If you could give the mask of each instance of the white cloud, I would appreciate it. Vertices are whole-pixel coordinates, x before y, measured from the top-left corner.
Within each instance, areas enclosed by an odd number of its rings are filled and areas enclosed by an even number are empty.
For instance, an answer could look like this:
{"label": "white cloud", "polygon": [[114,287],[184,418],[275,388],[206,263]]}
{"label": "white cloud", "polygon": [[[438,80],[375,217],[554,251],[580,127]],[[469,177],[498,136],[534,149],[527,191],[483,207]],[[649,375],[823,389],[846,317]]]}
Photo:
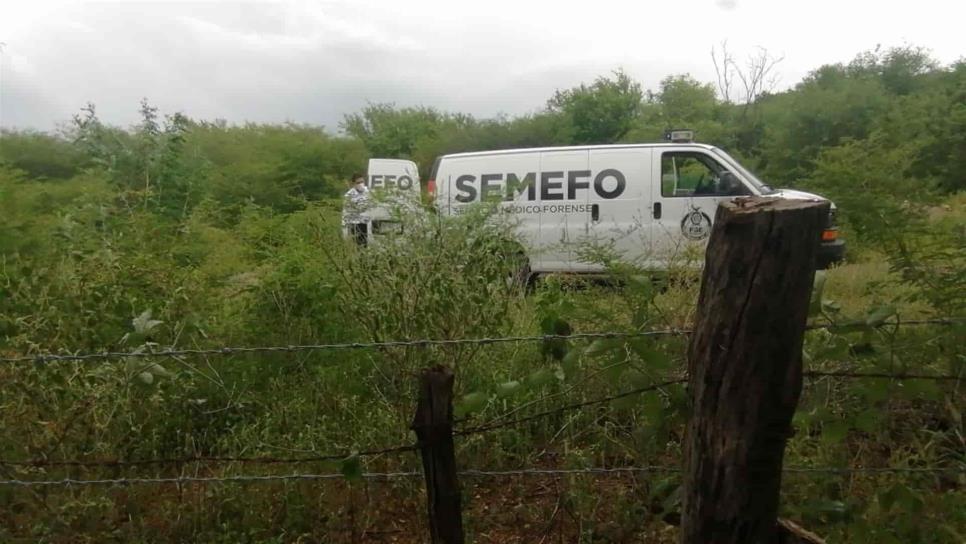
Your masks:
{"label": "white cloud", "polygon": [[739,58],[759,45],[787,56],[778,68],[784,85],[791,85],[822,63],[843,62],[879,43],[889,45],[907,42],[931,48],[942,62],[951,62],[964,53],[957,26],[966,8],[933,0],[923,0],[912,12],[901,5],[823,0],[793,4],[750,0],[715,0],[682,4],[601,1],[573,7],[553,1],[494,0],[466,4],[441,0],[411,0],[401,4],[366,0],[318,2],[53,2],[38,0],[6,6],[0,24],[0,41],[6,42],[1,85],[3,126],[24,125],[47,129],[68,118],[87,101],[94,101],[106,121],[124,125],[136,121],[138,102],[145,95],[165,112],[182,111],[194,117],[271,122],[290,120],[336,126],[344,114],[356,111],[368,102],[393,101],[405,105],[421,104],[483,116],[524,113],[540,108],[555,89],[573,86],[620,67],[652,89],[665,75],[689,72],[700,80],[714,81],[709,49],[724,39]]}
{"label": "white cloud", "polygon": [[200,41],[212,41],[227,45],[240,47],[250,51],[260,51],[270,53],[300,53],[316,51],[327,46],[350,46],[366,49],[419,51],[423,47],[409,36],[390,36],[382,33],[370,23],[350,21],[322,10],[318,5],[310,4],[296,10],[289,6],[284,6],[279,15],[281,28],[266,31],[254,25],[250,28],[234,28],[193,16],[181,16],[177,18]]}

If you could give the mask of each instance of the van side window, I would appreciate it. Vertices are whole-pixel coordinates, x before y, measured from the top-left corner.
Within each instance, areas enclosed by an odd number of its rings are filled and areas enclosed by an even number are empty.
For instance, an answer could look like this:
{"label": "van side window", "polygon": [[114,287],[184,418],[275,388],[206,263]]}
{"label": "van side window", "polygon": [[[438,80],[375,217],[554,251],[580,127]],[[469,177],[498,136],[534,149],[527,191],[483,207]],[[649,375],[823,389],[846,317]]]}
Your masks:
{"label": "van side window", "polygon": [[661,192],[664,197],[733,196],[750,194],[733,173],[709,156],[701,153],[683,152],[664,152],[661,156]]}

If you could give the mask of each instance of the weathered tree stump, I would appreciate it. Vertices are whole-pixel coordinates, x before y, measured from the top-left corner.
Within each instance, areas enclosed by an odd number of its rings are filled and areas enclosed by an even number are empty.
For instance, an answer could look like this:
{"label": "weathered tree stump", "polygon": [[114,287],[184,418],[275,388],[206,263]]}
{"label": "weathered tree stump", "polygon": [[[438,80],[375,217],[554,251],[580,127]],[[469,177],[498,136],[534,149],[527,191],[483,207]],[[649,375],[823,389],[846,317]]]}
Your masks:
{"label": "weathered tree stump", "polygon": [[802,387],[802,346],[820,236],[829,212],[829,202],[753,197],[719,205],[708,246],[694,330],[688,352],[690,398],[693,410],[686,437],[681,542],[686,544],[729,543],[741,544],[776,543],[792,536],[777,521],[783,454]]}
{"label": "weathered tree stump", "polygon": [[454,379],[453,372],[447,367],[439,366],[423,371],[420,377],[419,401],[411,428],[417,436],[425,478],[431,542],[435,544],[463,544],[464,540],[461,513],[461,492],[458,480],[452,429],[453,425],[452,399]]}

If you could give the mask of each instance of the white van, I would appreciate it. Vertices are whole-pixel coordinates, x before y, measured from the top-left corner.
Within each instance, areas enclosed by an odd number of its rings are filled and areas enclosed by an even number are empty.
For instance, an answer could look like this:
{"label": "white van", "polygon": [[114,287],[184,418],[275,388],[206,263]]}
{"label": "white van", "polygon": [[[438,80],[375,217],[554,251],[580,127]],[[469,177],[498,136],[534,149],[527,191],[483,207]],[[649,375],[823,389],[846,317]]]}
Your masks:
{"label": "white van", "polygon": [[[400,159],[370,159],[367,166],[366,185],[370,192],[369,203],[362,215],[366,222],[367,243],[377,242],[380,236],[401,233],[402,224],[393,212],[400,207],[417,207],[420,199],[421,189],[417,165],[412,161]],[[343,225],[343,235],[347,239],[350,235],[347,225]]]}
{"label": "white van", "polygon": [[[710,145],[691,143],[688,134],[674,133],[669,143],[562,147],[463,153],[442,156],[435,161],[427,187],[441,214],[458,214],[480,201],[496,201],[501,211],[516,223],[532,273],[575,272],[600,272],[604,265],[585,258],[587,246],[604,245],[623,259],[653,269],[664,269],[690,246],[706,244],[718,203],[740,196],[765,195],[799,199],[823,197],[798,191],[772,189],[723,151]],[[823,238],[818,266],[822,268],[843,258],[845,244],[837,238],[833,206]]]}

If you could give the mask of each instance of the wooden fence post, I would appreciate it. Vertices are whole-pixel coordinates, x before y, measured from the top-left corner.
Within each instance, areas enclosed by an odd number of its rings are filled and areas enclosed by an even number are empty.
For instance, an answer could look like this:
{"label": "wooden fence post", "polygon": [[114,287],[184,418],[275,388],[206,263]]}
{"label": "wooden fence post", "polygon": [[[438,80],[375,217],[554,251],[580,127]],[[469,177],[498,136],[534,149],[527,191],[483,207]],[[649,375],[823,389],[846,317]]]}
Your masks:
{"label": "wooden fence post", "polygon": [[680,541],[684,544],[756,544],[809,541],[777,521],[783,454],[802,387],[801,353],[818,246],[829,211],[829,202],[753,197],[719,205],[708,245],[695,325],[688,352],[690,401],[693,410],[685,441],[684,489]]}
{"label": "wooden fence post", "polygon": [[419,400],[413,422],[411,427],[417,435],[425,478],[431,539],[432,544],[463,544],[464,540],[461,513],[461,494],[457,473],[452,429],[453,425],[452,397],[454,378],[452,370],[443,366],[423,370],[420,376]]}

